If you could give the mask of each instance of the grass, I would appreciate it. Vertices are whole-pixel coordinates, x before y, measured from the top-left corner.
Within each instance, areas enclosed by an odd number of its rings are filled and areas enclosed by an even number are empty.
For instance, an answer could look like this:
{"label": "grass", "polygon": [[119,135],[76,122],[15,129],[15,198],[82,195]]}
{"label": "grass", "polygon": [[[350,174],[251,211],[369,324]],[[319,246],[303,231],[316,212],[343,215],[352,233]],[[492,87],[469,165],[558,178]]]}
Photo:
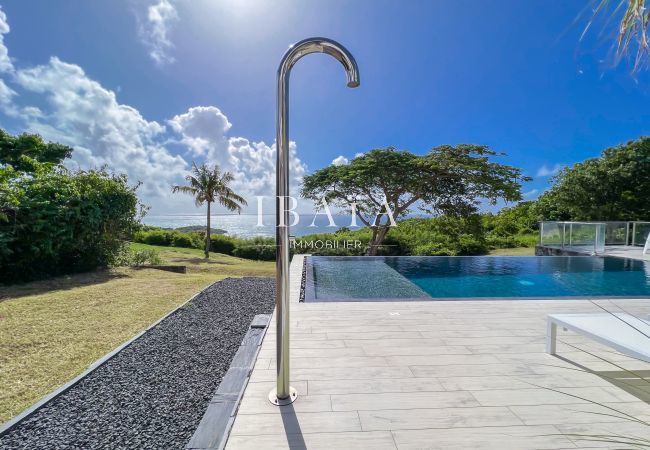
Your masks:
{"label": "grass", "polygon": [[207,262],[201,250],[150,246],[143,244],[130,244],[136,249],[157,249],[165,264],[187,265],[187,275],[151,269],[121,268],[97,271],[7,287],[0,287],[0,406],[0,423],[7,420],[59,386],[84,371],[88,365],[140,331],[212,282],[230,276],[271,276],[274,272],[274,262],[258,262],[213,253]]}
{"label": "grass", "polygon": [[495,249],[490,251],[488,255],[495,256],[535,256],[535,247],[519,247],[517,248],[509,248]]}

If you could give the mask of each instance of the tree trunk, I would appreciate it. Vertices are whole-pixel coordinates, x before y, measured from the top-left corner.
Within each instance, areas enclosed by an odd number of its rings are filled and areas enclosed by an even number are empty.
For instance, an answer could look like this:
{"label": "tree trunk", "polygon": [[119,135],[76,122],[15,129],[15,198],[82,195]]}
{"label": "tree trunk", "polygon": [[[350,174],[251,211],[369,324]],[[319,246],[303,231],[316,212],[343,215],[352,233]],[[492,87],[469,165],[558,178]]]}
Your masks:
{"label": "tree trunk", "polygon": [[373,228],[373,232],[369,247],[367,252],[367,256],[376,256],[378,251],[378,247],[382,244],[389,229],[388,225],[380,225],[380,226]]}
{"label": "tree trunk", "polygon": [[205,253],[205,258],[209,260],[209,253],[211,242],[210,232],[211,228],[211,217],[210,219],[211,211],[211,205],[209,201],[207,204],[207,225],[206,232]]}
{"label": "tree trunk", "polygon": [[375,256],[376,254],[376,245],[375,245],[377,233],[377,227],[372,227],[372,234],[366,254],[366,256]]}

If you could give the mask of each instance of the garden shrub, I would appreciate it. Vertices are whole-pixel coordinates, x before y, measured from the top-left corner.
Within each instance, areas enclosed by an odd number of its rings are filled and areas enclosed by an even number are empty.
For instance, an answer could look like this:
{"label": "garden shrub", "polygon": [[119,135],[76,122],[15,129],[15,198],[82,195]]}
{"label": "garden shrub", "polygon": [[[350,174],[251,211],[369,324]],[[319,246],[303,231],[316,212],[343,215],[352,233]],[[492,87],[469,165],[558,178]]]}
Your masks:
{"label": "garden shrub", "polygon": [[133,234],[133,242],[142,243],[152,245],[177,247],[186,248],[203,248],[204,244],[204,236],[199,233],[193,232],[185,233],[174,230],[169,230],[151,227],[144,227]]}
{"label": "garden shrub", "polygon": [[231,255],[243,258],[256,260],[271,261],[276,259],[276,252],[275,239],[264,237],[257,237],[250,239],[239,239]]}
{"label": "garden shrub", "polygon": [[125,266],[138,267],[146,264],[157,265],[162,265],[162,260],[157,251],[152,249],[135,250],[125,247],[124,251],[119,256],[115,262],[114,266]]}
{"label": "garden shrub", "polygon": [[28,175],[20,175],[13,178],[11,184],[2,186],[3,198],[8,194],[17,201],[10,205],[2,204],[2,209],[7,218],[0,223],[0,268],[0,283],[24,281],[62,274],[86,271],[113,264],[123,248],[125,241],[137,227],[142,208],[135,193],[136,188],[129,186],[126,176],[110,174],[102,170],[72,172],[62,168],[55,169],[47,168]]}
{"label": "garden shrub", "polygon": [[135,241],[151,245],[166,246],[171,246],[173,238],[173,232],[165,230],[159,229],[158,230],[142,231],[137,232],[135,236]]}
{"label": "garden shrub", "polygon": [[388,237],[397,241],[396,250],[405,255],[473,255],[487,253],[487,247],[479,215],[461,216],[446,215],[432,218],[413,218],[399,222],[397,226],[389,231]]}
{"label": "garden shrub", "polygon": [[202,248],[204,240],[199,234],[195,233],[189,233],[173,232],[171,240],[171,246],[175,247],[188,248]]}
{"label": "garden shrub", "polygon": [[488,247],[492,249],[499,248],[534,247],[538,240],[538,225],[534,211],[534,202],[522,202],[514,206],[501,209],[497,214],[487,213],[482,215],[482,223],[485,230],[485,236]]}
{"label": "garden shrub", "polygon": [[221,235],[214,235],[216,236],[211,236],[210,251],[223,254],[232,255],[234,250],[236,246],[237,238]]}

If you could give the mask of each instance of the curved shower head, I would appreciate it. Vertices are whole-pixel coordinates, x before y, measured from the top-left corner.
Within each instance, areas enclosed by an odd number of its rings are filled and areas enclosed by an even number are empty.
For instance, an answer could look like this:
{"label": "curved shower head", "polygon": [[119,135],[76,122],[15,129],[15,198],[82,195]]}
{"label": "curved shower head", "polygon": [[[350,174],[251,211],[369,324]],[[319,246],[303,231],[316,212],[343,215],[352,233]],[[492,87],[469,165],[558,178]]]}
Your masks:
{"label": "curved shower head", "polygon": [[357,64],[354,58],[347,49],[337,42],[331,39],[319,37],[315,37],[302,40],[292,45],[283,57],[278,72],[279,79],[286,77],[295,63],[304,56],[313,53],[325,53],[337,59],[343,66],[346,72],[347,78],[347,86],[351,88],[359,87],[360,83],[359,72]]}
{"label": "curved shower head", "polygon": [[290,404],[296,399],[297,393],[289,384],[289,253],[289,123],[289,75],[294,64],[304,56],[313,53],[325,53],[337,59],[344,67],[347,77],[347,86],[353,88],[360,84],[358,67],[355,60],[345,47],[330,39],[317,37],[303,40],[290,47],[281,60],[277,75],[277,99],[276,146],[277,150],[276,183],[276,308],[277,385],[275,389],[269,393],[269,400],[276,405]]}

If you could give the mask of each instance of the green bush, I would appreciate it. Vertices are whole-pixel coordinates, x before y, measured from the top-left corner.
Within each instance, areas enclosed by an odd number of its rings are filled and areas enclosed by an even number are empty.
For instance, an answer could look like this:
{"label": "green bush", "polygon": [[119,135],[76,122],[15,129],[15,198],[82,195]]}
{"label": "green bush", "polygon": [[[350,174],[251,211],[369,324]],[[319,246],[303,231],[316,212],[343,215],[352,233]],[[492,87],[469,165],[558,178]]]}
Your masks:
{"label": "green bush", "polygon": [[428,243],[426,244],[419,244],[415,246],[411,249],[411,255],[418,256],[454,256],[455,254],[451,249],[447,248],[441,243]]}
{"label": "green bush", "polygon": [[[275,260],[275,240],[272,238],[258,237],[250,239],[245,239],[218,234],[211,236],[210,252],[218,253],[250,259],[265,260]],[[148,229],[143,228],[135,233],[133,238],[134,242],[138,242],[153,245],[204,249],[205,234],[198,232],[181,232],[174,230],[169,230],[147,227]]]}
{"label": "green bush", "polygon": [[190,248],[203,248],[203,244],[204,240],[199,234],[195,233],[186,233],[176,232],[172,234],[171,244],[173,247]]}
{"label": "green bush", "polygon": [[138,226],[137,219],[142,210],[134,188],[129,186],[126,176],[110,174],[104,171],[84,171],[72,172],[62,168],[38,171],[29,175],[16,175],[9,184],[0,185],[0,199],[13,198],[11,206],[4,203],[0,205],[8,220],[0,222],[0,283],[24,281],[68,273],[82,272],[113,264],[123,248],[125,241]]}
{"label": "green bush", "polygon": [[231,255],[242,258],[267,261],[275,260],[276,252],[275,239],[263,237],[257,237],[250,239],[239,239]]}
{"label": "green bush", "polygon": [[173,232],[160,229],[155,230],[145,231],[139,231],[134,235],[135,242],[139,242],[151,245],[166,246],[171,246],[173,238]]}
{"label": "green bush", "polygon": [[214,235],[216,236],[211,236],[210,251],[229,255],[233,255],[238,239],[232,237],[221,235]]}
{"label": "green bush", "polygon": [[400,221],[397,226],[389,231],[388,237],[397,241],[396,250],[405,255],[467,255],[486,254],[488,249],[485,239],[480,216],[475,215],[465,217],[457,216],[442,216],[431,218],[416,218]]}
{"label": "green bush", "polygon": [[119,256],[114,265],[119,266],[127,266],[138,267],[146,264],[157,265],[162,264],[162,260],[157,251],[152,249],[138,250],[132,250],[127,247],[124,250]]}
{"label": "green bush", "polygon": [[534,210],[534,202],[522,202],[512,207],[504,208],[496,214],[487,213],[482,216],[482,221],[485,232],[485,236],[488,247],[492,249],[499,248],[532,247],[538,242],[538,224]]}
{"label": "green bush", "polygon": [[168,246],[186,248],[203,248],[204,237],[199,233],[194,232],[186,233],[173,230],[167,230],[159,228],[147,227],[143,227],[134,234],[133,239],[134,242],[144,243],[149,245]]}

